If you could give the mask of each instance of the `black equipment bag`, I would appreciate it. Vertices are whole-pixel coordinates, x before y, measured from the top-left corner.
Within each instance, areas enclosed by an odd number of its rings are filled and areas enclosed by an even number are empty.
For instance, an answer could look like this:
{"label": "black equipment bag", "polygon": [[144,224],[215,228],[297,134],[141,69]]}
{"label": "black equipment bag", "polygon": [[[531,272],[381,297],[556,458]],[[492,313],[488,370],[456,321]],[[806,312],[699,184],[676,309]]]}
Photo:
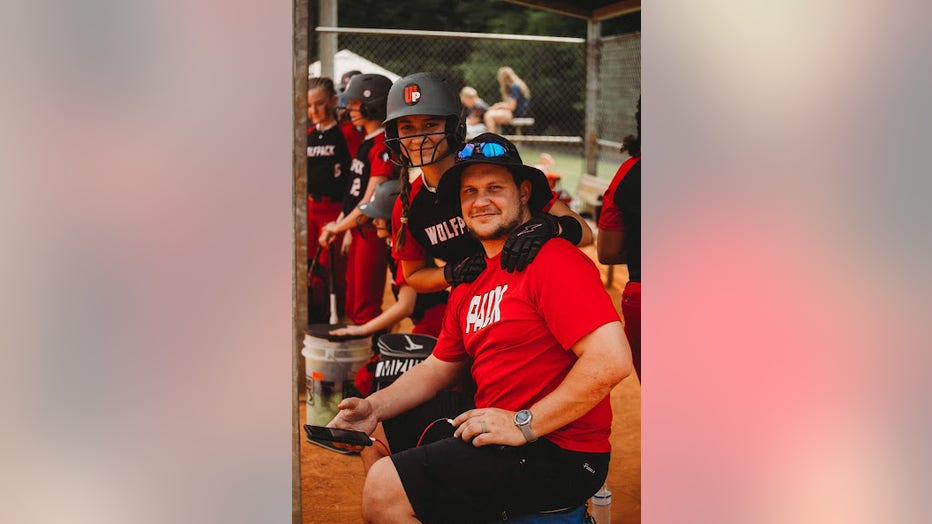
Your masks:
{"label": "black equipment bag", "polygon": [[435,337],[426,335],[393,333],[380,336],[378,340],[378,346],[380,357],[376,365],[374,376],[373,391],[377,391],[386,387],[392,383],[402,374],[424,360],[432,353],[437,341]]}

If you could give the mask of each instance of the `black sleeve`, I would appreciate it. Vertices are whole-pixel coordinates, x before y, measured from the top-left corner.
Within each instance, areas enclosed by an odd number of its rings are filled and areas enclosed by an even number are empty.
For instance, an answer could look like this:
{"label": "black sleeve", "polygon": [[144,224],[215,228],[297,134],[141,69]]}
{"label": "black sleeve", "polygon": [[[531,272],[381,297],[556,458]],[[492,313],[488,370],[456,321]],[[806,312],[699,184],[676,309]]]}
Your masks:
{"label": "black sleeve", "polygon": [[621,181],[616,189],[614,196],[614,202],[621,213],[625,215],[630,214],[635,214],[640,217],[641,209],[641,162],[639,160],[632,166],[627,174]]}

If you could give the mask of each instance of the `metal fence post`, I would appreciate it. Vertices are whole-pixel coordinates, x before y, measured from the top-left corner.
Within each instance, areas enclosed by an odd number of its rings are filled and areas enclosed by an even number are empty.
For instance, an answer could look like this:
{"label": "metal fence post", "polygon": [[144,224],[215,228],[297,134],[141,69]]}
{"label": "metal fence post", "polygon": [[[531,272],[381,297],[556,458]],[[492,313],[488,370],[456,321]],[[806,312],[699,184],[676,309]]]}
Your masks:
{"label": "metal fence post", "polygon": [[[339,79],[335,77],[334,56],[338,51],[338,35],[335,33],[317,33],[318,39],[318,46],[321,65],[320,76],[332,78],[335,84],[339,84]],[[323,26],[338,26],[338,9],[337,0],[320,0],[318,25]]]}
{"label": "metal fence post", "polygon": [[586,68],[585,132],[584,148],[586,173],[597,176],[598,139],[597,118],[599,90],[599,74],[601,35],[601,22],[588,20],[587,35]]}

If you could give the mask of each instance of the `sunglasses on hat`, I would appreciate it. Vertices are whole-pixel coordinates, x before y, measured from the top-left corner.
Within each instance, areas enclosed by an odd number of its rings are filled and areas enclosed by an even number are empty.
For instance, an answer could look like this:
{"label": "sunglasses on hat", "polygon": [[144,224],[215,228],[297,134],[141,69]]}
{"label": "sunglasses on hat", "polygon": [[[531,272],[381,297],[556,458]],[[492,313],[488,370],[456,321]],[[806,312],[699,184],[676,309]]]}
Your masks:
{"label": "sunglasses on hat", "polygon": [[507,152],[506,148],[500,144],[492,142],[478,142],[476,143],[467,143],[457,154],[457,161],[464,161],[474,157],[491,158],[496,158],[506,156]]}

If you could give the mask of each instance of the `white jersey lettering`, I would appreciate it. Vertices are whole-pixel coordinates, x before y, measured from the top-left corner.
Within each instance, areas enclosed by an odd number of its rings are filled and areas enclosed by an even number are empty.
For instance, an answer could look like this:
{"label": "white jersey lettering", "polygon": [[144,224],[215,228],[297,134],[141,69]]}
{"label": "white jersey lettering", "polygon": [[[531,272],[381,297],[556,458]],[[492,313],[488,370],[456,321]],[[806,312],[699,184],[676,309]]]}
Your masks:
{"label": "white jersey lettering", "polygon": [[436,245],[438,241],[435,228],[437,226],[431,226],[427,228],[425,228],[425,231],[428,236],[431,243],[431,245]]}
{"label": "white jersey lettering", "polygon": [[349,194],[355,197],[360,196],[361,184],[361,179],[357,178],[354,178],[351,186],[349,190]]}
{"label": "white jersey lettering", "polygon": [[432,245],[436,245],[440,242],[447,241],[463,234],[468,230],[462,217],[457,216],[439,224],[432,225],[424,229]]}
{"label": "white jersey lettering", "polygon": [[465,333],[476,332],[492,324],[501,320],[501,302],[504,295],[508,288],[507,283],[483,294],[472,297],[467,312]]}
{"label": "white jersey lettering", "polygon": [[307,146],[307,157],[326,157],[335,156],[335,145],[316,145],[312,146]]}
{"label": "white jersey lettering", "polygon": [[350,168],[350,171],[358,175],[362,176],[364,172],[365,164],[358,159],[354,158],[352,161]]}

